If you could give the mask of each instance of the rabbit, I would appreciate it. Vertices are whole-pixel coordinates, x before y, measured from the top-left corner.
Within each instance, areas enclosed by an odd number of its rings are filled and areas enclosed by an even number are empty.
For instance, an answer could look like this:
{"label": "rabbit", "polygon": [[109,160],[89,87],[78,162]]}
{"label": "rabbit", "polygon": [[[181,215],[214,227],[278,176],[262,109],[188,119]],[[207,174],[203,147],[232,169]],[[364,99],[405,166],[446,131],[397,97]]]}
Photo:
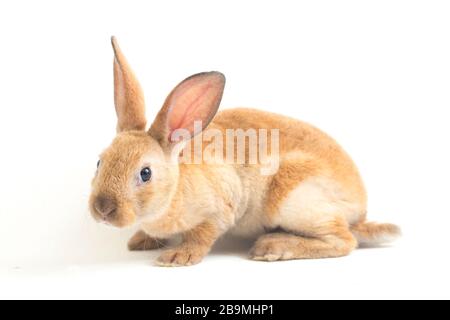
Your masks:
{"label": "rabbit", "polygon": [[[169,95],[151,126],[147,129],[143,91],[121,50],[115,37],[111,37],[114,54],[114,99],[117,116],[117,135],[110,146],[101,155],[93,181],[89,204],[90,212],[96,221],[118,227],[138,226],[138,231],[128,243],[129,250],[149,250],[165,248],[155,263],[160,266],[173,267],[196,265],[201,262],[219,238],[226,234],[254,239],[255,243],[249,254],[250,259],[267,262],[300,259],[336,258],[348,255],[360,245],[374,245],[392,241],[402,233],[397,225],[366,222],[367,194],[358,170],[350,157],[331,137],[309,124],[283,116],[252,109],[230,109],[217,113],[225,88],[225,76],[218,72],[207,72],[191,76],[177,85]],[[221,132],[231,129],[247,130],[252,129],[279,129],[278,143],[279,165],[273,174],[261,174],[261,163],[204,162],[186,163],[180,161],[198,135],[213,130]],[[181,243],[167,248],[167,240],[181,235]],[[182,139],[177,139],[174,134],[179,130],[183,131]]]}

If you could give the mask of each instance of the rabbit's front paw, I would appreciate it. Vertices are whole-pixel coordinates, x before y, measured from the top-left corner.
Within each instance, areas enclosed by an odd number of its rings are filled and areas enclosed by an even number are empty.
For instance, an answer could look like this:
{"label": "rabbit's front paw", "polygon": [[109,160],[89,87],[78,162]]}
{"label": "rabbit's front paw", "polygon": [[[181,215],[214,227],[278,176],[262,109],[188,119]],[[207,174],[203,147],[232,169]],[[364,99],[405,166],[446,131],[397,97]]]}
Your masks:
{"label": "rabbit's front paw", "polygon": [[200,263],[203,259],[205,255],[204,250],[194,247],[189,247],[183,246],[164,251],[161,256],[157,260],[157,265],[164,267],[176,267],[191,266]]}
{"label": "rabbit's front paw", "polygon": [[142,231],[140,231],[137,233],[129,240],[128,245],[128,249],[131,251],[142,251],[159,249],[163,247],[165,245],[163,240],[161,240],[155,239],[150,237]]}

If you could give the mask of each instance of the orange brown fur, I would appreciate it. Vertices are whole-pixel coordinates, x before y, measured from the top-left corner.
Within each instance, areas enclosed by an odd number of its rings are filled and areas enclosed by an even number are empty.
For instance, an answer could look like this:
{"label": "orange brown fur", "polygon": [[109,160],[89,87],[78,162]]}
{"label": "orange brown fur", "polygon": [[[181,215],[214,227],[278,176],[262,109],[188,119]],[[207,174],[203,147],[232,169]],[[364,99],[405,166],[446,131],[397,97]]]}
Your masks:
{"label": "orange brown fur", "polygon": [[[293,119],[275,114],[252,109],[241,108],[228,110],[219,113],[213,123],[222,128],[241,128],[245,130],[253,128],[271,129],[275,128],[280,129],[280,152],[281,158],[286,160],[282,163],[278,176],[274,176],[274,185],[277,189],[278,199],[270,198],[270,206],[277,206],[276,202],[280,202],[292,188],[292,184],[296,185],[303,178],[319,174],[328,175],[338,180],[354,195],[355,199],[365,205],[367,204],[367,198],[364,186],[356,166],[346,152],[330,137],[318,129],[306,123]],[[292,172],[294,167],[298,168],[300,172]],[[279,180],[284,182],[278,184]]]}

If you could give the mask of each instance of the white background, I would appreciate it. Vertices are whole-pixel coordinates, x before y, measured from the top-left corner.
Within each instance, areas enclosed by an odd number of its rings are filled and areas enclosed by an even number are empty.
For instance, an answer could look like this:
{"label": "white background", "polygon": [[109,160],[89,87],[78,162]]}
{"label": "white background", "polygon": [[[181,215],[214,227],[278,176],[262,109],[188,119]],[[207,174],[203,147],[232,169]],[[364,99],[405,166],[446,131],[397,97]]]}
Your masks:
{"label": "white background", "polygon": [[[449,298],[450,242],[449,174],[450,42],[450,5],[448,1],[360,1],[247,1],[77,1],[1,1],[0,9],[0,298],[245,298],[249,299],[350,298]],[[154,116],[170,89],[188,75],[202,71],[219,70],[226,74],[228,81],[222,107],[247,106],[278,112],[311,122],[334,136],[356,160],[366,181],[370,197],[369,217],[374,220],[399,223],[404,229],[404,238],[390,247],[360,250],[343,259],[287,262],[271,264],[247,261],[245,255],[252,243],[228,242],[221,244],[200,266],[178,269],[163,269],[152,266],[158,253],[127,253],[126,243],[133,230],[117,230],[94,224],[87,211],[90,182],[100,152],[109,144],[115,133],[112,78],[112,52],[109,41],[111,34],[116,35],[145,89],[149,119]]]}

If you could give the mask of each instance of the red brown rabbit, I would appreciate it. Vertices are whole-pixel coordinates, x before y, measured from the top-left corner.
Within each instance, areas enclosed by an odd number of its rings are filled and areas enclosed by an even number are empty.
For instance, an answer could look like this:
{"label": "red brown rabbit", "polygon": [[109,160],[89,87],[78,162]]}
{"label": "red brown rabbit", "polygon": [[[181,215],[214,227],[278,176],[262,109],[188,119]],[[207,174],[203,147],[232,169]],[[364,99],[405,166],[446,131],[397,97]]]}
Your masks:
{"label": "red brown rabbit", "polygon": [[[265,261],[340,257],[347,255],[359,245],[390,241],[401,233],[396,225],[370,223],[366,221],[367,199],[363,183],[356,167],[345,151],[329,136],[308,124],[287,117],[251,109],[231,109],[216,114],[224,91],[225,77],[219,72],[201,73],[184,80],[171,92],[150,128],[146,128],[144,97],[140,86],[114,38],[112,42],[115,54],[114,65],[115,106],[118,118],[117,135],[111,145],[101,155],[96,175],[92,183],[90,209],[95,219],[121,228],[138,223],[140,230],[129,242],[129,250],[148,250],[160,248],[166,239],[182,234],[182,243],[164,251],[156,262],[162,266],[185,266],[197,264],[207,255],[218,238],[227,233],[258,239],[250,253],[250,259]],[[181,161],[187,154],[197,153],[191,147],[194,136],[210,132],[228,134],[230,129],[245,131],[262,129],[269,133],[269,142],[256,141],[270,149],[268,159],[277,160],[277,171],[264,175],[262,160],[251,164],[246,157],[244,163],[216,158],[212,161],[203,160],[195,164]],[[244,155],[251,153],[250,146],[245,145]]]}

